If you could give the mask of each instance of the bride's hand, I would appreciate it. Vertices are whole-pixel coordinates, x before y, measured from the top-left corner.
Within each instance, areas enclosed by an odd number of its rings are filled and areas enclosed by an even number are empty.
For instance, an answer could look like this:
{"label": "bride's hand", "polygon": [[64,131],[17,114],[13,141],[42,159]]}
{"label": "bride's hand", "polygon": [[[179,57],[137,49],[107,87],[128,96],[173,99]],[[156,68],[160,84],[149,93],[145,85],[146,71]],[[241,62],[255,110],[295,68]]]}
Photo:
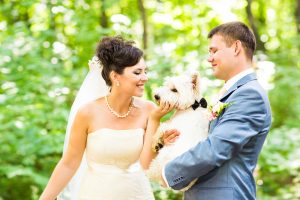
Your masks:
{"label": "bride's hand", "polygon": [[150,117],[153,120],[160,121],[161,118],[168,113],[173,110],[174,106],[175,105],[171,105],[167,103],[161,103],[160,105],[151,112]]}
{"label": "bride's hand", "polygon": [[162,138],[164,145],[168,145],[174,143],[177,139],[179,137],[180,133],[179,131],[175,129],[170,129],[172,130],[168,130],[163,133]]}

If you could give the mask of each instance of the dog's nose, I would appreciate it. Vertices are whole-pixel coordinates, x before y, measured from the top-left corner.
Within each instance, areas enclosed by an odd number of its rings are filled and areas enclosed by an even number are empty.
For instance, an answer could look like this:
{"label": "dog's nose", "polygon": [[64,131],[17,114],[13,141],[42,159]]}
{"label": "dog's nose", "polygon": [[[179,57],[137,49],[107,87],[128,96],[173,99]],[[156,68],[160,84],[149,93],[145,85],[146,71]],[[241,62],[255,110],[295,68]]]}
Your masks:
{"label": "dog's nose", "polygon": [[154,94],[154,98],[157,100],[161,99],[160,98],[160,96],[156,94],[155,96]]}

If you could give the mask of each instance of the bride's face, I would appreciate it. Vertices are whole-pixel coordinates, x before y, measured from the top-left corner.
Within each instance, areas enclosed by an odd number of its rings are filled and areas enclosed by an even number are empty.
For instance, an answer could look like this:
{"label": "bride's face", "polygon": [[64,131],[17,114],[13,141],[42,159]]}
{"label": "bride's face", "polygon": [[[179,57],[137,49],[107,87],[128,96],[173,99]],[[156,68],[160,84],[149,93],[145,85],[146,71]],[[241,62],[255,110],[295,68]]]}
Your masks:
{"label": "bride's face", "polygon": [[147,67],[143,58],[141,58],[139,62],[136,65],[128,67],[125,68],[123,74],[118,76],[120,77],[118,79],[120,83],[120,89],[124,92],[131,95],[132,96],[137,96],[139,97],[143,95],[144,90],[144,86],[148,79],[147,74]]}

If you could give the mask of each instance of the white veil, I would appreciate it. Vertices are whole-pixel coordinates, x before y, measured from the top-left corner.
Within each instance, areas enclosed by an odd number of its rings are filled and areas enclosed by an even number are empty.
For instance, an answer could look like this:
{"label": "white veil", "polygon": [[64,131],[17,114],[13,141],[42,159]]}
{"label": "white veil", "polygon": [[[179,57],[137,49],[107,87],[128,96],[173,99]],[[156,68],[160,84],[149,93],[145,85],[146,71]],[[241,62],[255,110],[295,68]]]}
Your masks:
{"label": "white veil", "polygon": [[[85,104],[91,101],[95,100],[108,94],[109,89],[101,75],[102,70],[102,66],[99,61],[98,57],[94,56],[89,62],[89,68],[90,70],[82,84],[78,92],[74,101],[69,115],[66,133],[64,142],[64,146],[63,153],[65,153],[69,142],[71,126],[72,126],[75,116],[80,107]],[[77,171],[72,178],[68,184],[60,194],[58,198],[60,200],[76,200],[78,196],[78,192],[81,181],[83,174],[87,167],[86,159],[84,154],[80,165]]]}

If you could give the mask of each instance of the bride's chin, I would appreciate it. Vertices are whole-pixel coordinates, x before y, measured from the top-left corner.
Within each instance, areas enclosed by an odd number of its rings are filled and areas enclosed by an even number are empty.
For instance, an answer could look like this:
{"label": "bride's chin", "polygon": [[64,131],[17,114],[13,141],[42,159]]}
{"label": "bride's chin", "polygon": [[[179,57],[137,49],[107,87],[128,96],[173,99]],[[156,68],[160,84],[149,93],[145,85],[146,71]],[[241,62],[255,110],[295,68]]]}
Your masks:
{"label": "bride's chin", "polygon": [[143,93],[137,93],[132,96],[141,97],[143,96]]}
{"label": "bride's chin", "polygon": [[144,95],[144,90],[140,90],[136,91],[134,96],[141,97]]}

